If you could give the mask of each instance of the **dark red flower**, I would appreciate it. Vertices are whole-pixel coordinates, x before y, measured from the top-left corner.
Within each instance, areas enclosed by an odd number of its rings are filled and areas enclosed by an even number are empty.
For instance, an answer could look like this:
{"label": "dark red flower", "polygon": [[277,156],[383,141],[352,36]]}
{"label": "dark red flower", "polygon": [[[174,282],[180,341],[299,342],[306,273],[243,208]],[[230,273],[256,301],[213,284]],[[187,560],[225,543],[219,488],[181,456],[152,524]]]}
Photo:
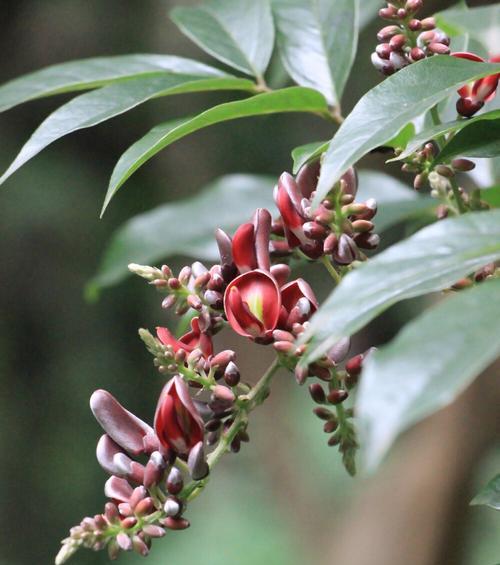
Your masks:
{"label": "dark red flower", "polygon": [[173,450],[178,454],[185,455],[198,443],[204,439],[204,427],[202,419],[192,400],[187,386],[180,376],[174,376],[165,386],[160,395],[155,415],[154,427],[157,435],[162,445]]}
{"label": "dark red flower", "polygon": [[285,171],[280,177],[277,185],[275,189],[274,198],[282,219],[287,241],[290,248],[298,247],[300,244],[305,245],[312,242],[306,236],[303,229],[303,224],[307,221],[302,208],[302,200],[304,197],[294,177]]}
{"label": "dark red flower", "polygon": [[[494,74],[482,78],[465,85],[457,91],[460,97],[457,103],[457,112],[462,115],[468,117],[472,116],[484,106],[485,102],[491,101],[494,97],[496,92],[499,80],[500,74]],[[483,58],[473,53],[467,52],[456,52],[451,55],[458,58],[463,58],[478,62],[486,62]],[[500,62],[500,56],[496,56],[490,59],[490,62]]]}
{"label": "dark red flower", "polygon": [[178,339],[174,337],[168,329],[164,327],[157,327],[157,334],[158,338],[164,345],[171,346],[175,353],[181,349],[182,349],[189,353],[195,349],[200,349],[205,357],[210,356],[213,352],[213,345],[211,337],[200,330],[199,317],[194,317],[191,322],[191,330]]}
{"label": "dark red flower", "polygon": [[253,270],[239,276],[230,283],[225,292],[224,299],[224,307],[227,319],[234,331],[243,336],[260,340],[269,339],[277,324],[279,318],[281,306],[281,298],[278,284],[272,275],[262,270]]}

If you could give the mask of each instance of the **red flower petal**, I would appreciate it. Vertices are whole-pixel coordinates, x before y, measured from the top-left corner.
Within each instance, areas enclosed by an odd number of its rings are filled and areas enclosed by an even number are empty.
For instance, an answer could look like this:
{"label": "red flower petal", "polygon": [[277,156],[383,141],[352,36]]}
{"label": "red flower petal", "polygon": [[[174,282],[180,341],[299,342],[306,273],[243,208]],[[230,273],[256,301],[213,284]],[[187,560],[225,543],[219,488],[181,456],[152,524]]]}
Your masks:
{"label": "red flower petal", "polygon": [[251,270],[257,268],[257,260],[254,237],[255,232],[253,224],[249,223],[245,223],[238,228],[233,237],[232,244],[232,248],[233,260],[239,271],[243,273]]}

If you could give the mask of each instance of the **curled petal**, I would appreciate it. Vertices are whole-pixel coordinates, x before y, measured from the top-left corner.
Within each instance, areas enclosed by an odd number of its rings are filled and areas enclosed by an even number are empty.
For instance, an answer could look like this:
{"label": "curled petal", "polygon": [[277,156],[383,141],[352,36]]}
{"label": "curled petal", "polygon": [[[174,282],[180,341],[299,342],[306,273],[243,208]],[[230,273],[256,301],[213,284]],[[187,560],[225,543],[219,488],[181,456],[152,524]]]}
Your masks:
{"label": "curled petal", "polygon": [[255,243],[254,239],[255,233],[254,225],[250,223],[246,223],[239,226],[232,239],[232,253],[234,262],[241,273],[243,273],[257,268],[257,258],[255,248]]}
{"label": "curled petal", "polygon": [[306,198],[310,198],[312,193],[316,188],[321,167],[319,159],[316,161],[302,166],[296,177],[296,183],[302,196]]}
{"label": "curled petal", "polygon": [[166,384],[160,395],[155,416],[155,430],[162,445],[184,455],[189,453],[190,449],[199,442],[203,440],[203,421],[190,396],[188,387],[180,377],[176,376]]}
{"label": "curled petal", "polygon": [[120,446],[133,455],[138,455],[144,451],[144,447],[143,438],[148,434],[154,434],[153,429],[147,424],[128,411],[108,392],[100,389],[94,392],[90,399],[90,407],[96,419],[107,434],[112,439]]}
{"label": "curled petal", "polygon": [[99,463],[104,470],[111,475],[126,476],[130,471],[130,465],[131,461],[122,451],[121,447],[106,434],[104,434],[100,439],[97,445],[96,452],[96,456]]}
{"label": "curled petal", "polygon": [[308,300],[311,305],[312,312],[316,311],[318,307],[318,303],[313,290],[307,282],[301,278],[299,278],[287,284],[281,288],[281,296],[282,304],[289,313],[297,304],[300,299],[305,298]]}
{"label": "curled petal", "polygon": [[196,349],[200,349],[206,358],[213,353],[213,345],[211,337],[201,331],[199,317],[194,317],[191,322],[191,330],[178,339],[174,337],[168,329],[164,327],[157,327],[157,337],[164,345],[172,347],[173,351],[177,352],[182,349],[189,353]]}
{"label": "curled petal", "polygon": [[300,243],[305,244],[310,240],[304,235],[303,226],[305,219],[301,213],[302,207],[301,202],[303,197],[295,180],[290,174],[285,172],[280,177],[275,194],[275,201],[281,215],[288,243],[290,247],[297,247]]}
{"label": "curled petal", "polygon": [[254,230],[254,243],[257,266],[256,267],[265,271],[269,271],[270,267],[269,245],[272,219],[270,212],[265,209],[260,208],[256,210],[253,218]]}

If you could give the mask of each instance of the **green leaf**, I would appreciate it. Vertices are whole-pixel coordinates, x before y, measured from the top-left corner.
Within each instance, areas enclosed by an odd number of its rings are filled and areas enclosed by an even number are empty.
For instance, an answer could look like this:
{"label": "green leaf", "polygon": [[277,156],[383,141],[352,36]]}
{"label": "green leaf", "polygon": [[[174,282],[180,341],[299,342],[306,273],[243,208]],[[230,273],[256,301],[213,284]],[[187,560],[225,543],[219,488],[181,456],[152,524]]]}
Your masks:
{"label": "green leaf", "polygon": [[481,121],[475,122],[455,135],[446,145],[434,161],[438,162],[447,162],[456,157],[461,156],[483,158],[492,158],[500,155],[500,118],[493,120],[489,120],[486,125]]}
{"label": "green leaf", "polygon": [[471,505],[483,505],[488,506],[496,510],[500,510],[500,474],[497,474],[474,498],[471,502]]}
{"label": "green leaf", "polygon": [[256,207],[269,207],[273,205],[273,187],[276,180],[271,177],[241,174],[224,176],[216,180],[192,198],[163,205],[151,211],[139,215],[126,222],[113,236],[105,252],[98,272],[91,283],[91,288],[95,290],[115,284],[129,275],[127,266],[130,262],[149,264],[162,260],[174,255],[185,255],[202,259],[216,259],[218,255],[214,235],[214,231],[218,226],[231,233],[241,223],[248,220]]}
{"label": "green leaf", "polygon": [[493,207],[498,208],[500,207],[500,186],[494,186],[487,189],[481,190],[481,200],[483,200]]}
{"label": "green leaf", "polygon": [[266,69],[272,52],[274,40],[274,28],[268,0],[210,0],[198,7],[177,7],[172,10],[171,17],[182,32],[204,50],[221,61],[252,76],[261,77]]}
{"label": "green leaf", "polygon": [[[426,129],[416,135],[407,145],[405,151],[395,158],[388,161],[390,162],[404,159],[413,153],[429,140],[435,139],[439,136],[451,133],[455,133],[469,127],[474,123],[485,120],[496,120],[500,118],[500,110],[493,110],[493,111],[482,114],[466,120],[462,119],[447,123],[440,124]],[[482,126],[488,128],[489,125]]]}
{"label": "green leaf", "polygon": [[490,53],[495,54],[500,50],[500,5],[496,4],[491,6],[484,6],[472,8],[464,10],[461,8],[453,8],[436,14],[437,25],[450,35],[459,35],[463,33],[468,33],[475,39],[482,43]]}
{"label": "green leaf", "polygon": [[261,94],[245,100],[230,102],[213,107],[194,117],[187,118],[183,121],[168,122],[157,126],[131,146],[122,156],[116,165],[112,175],[104,203],[102,213],[104,212],[110,201],[125,181],[141,166],[158,152],[174,142],[196,131],[221,122],[241,118],[283,112],[308,112],[319,113],[327,111],[326,101],[321,94],[313,90],[300,87],[292,87],[272,92]]}
{"label": "green leaf", "polygon": [[[366,470],[373,471],[401,432],[452,402],[500,353],[500,280],[490,280],[445,300],[405,326],[393,341],[368,357],[364,367],[356,404],[359,425],[362,463]],[[500,489],[496,494],[500,509]]]}
{"label": "green leaf", "polygon": [[299,146],[293,149],[291,154],[293,161],[293,174],[296,174],[302,166],[309,162],[314,161],[322,155],[327,149],[329,145],[329,141],[319,141]]}
{"label": "green leaf", "polygon": [[362,10],[360,10],[359,19],[359,25],[360,29],[364,29],[369,23],[376,18],[378,12],[382,5],[380,0],[363,0],[362,5]]}
{"label": "green leaf", "polygon": [[302,363],[311,362],[319,357],[342,338],[353,334],[390,306],[399,301],[447,288],[459,279],[488,263],[500,259],[500,209],[491,211],[470,213],[459,217],[442,220],[421,230],[409,238],[392,246],[348,274],[331,294],[311,320],[309,327],[303,335],[301,342],[312,341]]}
{"label": "green leaf", "polygon": [[199,78],[195,76],[167,74],[160,76],[144,77],[109,85],[100,89],[78,96],[51,114],[35,131],[23,147],[13,162],[0,179],[0,185],[18,169],[46,147],[63,136],[78,130],[91,127],[123,113],[152,98],[175,94],[211,90],[241,90],[252,91],[255,85],[249,80],[230,77]]}
{"label": "green leaf", "polygon": [[100,87],[111,83],[140,77],[163,75],[167,72],[179,74],[213,77],[226,75],[222,71],[190,59],[174,56],[150,54],[135,54],[106,57],[101,57],[85,59],[51,66],[34,72],[8,82],[0,87],[0,111],[4,111],[27,101],[57,94]]}
{"label": "green leaf", "polygon": [[381,172],[365,170],[359,170],[359,188],[356,200],[363,201],[373,197],[378,203],[378,211],[373,220],[376,232],[381,232],[418,214],[431,211],[436,205],[435,200],[429,197],[421,195],[397,179]]}
{"label": "green leaf", "polygon": [[391,76],[363,96],[336,133],[324,158],[314,205],[318,204],[347,169],[368,152],[392,139],[405,125],[430,108],[465,83],[500,71],[500,64],[492,64],[480,63],[448,56],[435,56],[410,65]]}
{"label": "green leaf", "polygon": [[383,144],[385,147],[398,148],[405,148],[410,141],[415,135],[415,128],[414,123],[410,122],[403,127],[393,138]]}
{"label": "green leaf", "polygon": [[[299,146],[293,149],[291,154],[293,161],[293,174],[296,174],[303,165],[319,158],[322,154],[326,152],[329,146],[330,141],[319,141]],[[409,123],[392,139],[385,143],[385,146],[394,148],[399,147],[405,147],[409,141],[415,134],[415,128],[413,123]]]}
{"label": "green leaf", "polygon": [[295,81],[300,85],[314,88],[322,92],[329,103],[338,106],[353,63],[357,47],[358,33],[358,0],[286,0],[271,0],[277,28],[277,42],[284,66]]}

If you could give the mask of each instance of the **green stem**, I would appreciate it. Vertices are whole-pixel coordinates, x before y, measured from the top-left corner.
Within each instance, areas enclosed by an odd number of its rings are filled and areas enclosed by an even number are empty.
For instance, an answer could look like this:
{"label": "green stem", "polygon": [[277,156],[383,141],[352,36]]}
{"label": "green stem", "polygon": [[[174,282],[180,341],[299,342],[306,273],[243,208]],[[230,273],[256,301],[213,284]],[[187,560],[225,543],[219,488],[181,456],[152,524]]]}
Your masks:
{"label": "green stem", "polygon": [[336,284],[337,285],[341,282],[341,278],[340,274],[339,274],[326,256],[322,256],[321,259],[322,264],[323,264]]}
{"label": "green stem", "polygon": [[[240,397],[239,409],[232,424],[222,435],[215,449],[207,456],[207,462],[211,471],[223,455],[230,450],[231,444],[238,434],[241,429],[248,422],[248,413],[261,404],[266,399],[270,383],[274,375],[280,366],[279,359],[275,359],[268,369],[250,391],[247,395]],[[206,485],[208,481],[208,477],[199,481],[194,481],[183,489],[180,497],[190,501],[198,496]]]}
{"label": "green stem", "polygon": [[449,179],[455,201],[456,201],[457,207],[460,214],[463,214],[467,212],[467,209],[460,193],[459,187],[457,182],[455,178],[453,177]]}

